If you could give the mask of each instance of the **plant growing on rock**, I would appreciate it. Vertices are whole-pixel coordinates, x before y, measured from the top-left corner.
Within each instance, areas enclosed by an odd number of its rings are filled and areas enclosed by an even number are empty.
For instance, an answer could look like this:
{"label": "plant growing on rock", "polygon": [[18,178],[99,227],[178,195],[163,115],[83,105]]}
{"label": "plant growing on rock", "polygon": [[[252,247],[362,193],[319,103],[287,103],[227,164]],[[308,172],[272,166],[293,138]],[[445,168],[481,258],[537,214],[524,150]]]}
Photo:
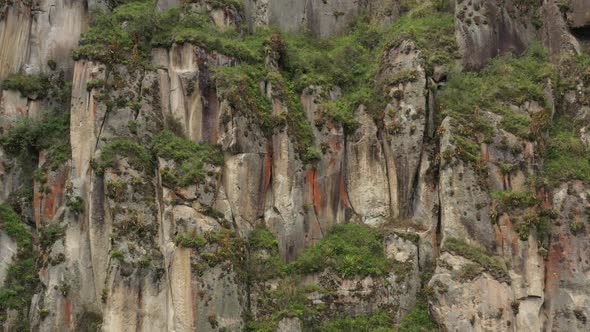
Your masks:
{"label": "plant growing on rock", "polygon": [[327,268],[332,268],[339,274],[344,277],[361,276],[382,276],[388,274],[393,263],[385,256],[381,235],[376,231],[365,226],[355,224],[335,225],[324,239],[301,254],[298,259],[291,263],[287,268],[288,272],[310,273],[319,272]]}
{"label": "plant growing on rock", "polygon": [[[546,116],[547,111],[542,111],[537,115],[531,117],[527,114],[522,114],[515,111],[511,105],[522,106],[528,101],[539,103],[541,107],[548,108],[549,104],[543,88],[549,79],[555,78],[554,67],[549,63],[547,53],[539,43],[532,43],[526,54],[518,58],[511,55],[504,55],[492,60],[488,66],[478,73],[473,72],[451,73],[450,78],[438,99],[438,103],[442,117],[452,117],[460,129],[461,136],[465,142],[478,145],[491,139],[495,134],[495,129],[489,124],[484,112],[491,112],[502,116],[499,127],[526,140],[532,140],[541,137],[539,133],[548,128],[549,120]],[[478,152],[473,159],[469,154],[466,160],[472,162],[480,157]]]}
{"label": "plant growing on rock", "polygon": [[502,281],[510,283],[510,277],[503,262],[492,256],[485,250],[477,247],[472,246],[458,239],[452,238],[448,238],[444,244],[444,250],[467,258],[480,265],[488,272],[500,281]]}
{"label": "plant growing on rock", "polygon": [[581,180],[590,183],[590,154],[585,147],[576,132],[579,126],[575,121],[567,116],[564,116],[556,121],[553,125],[549,133],[549,143],[546,152],[546,161],[544,165],[543,173],[549,185],[553,185],[570,180]]}
{"label": "plant growing on rock", "polygon": [[42,99],[46,97],[49,90],[50,85],[48,77],[45,76],[35,75],[15,74],[3,80],[0,86],[3,90],[8,90],[19,91],[22,96],[32,99]]}
{"label": "plant growing on rock", "polygon": [[0,204],[0,229],[8,235],[16,240],[18,251],[14,258],[14,261],[7,267],[4,283],[0,288],[0,323],[5,322],[8,317],[9,310],[15,310],[17,314],[13,321],[15,330],[22,331],[27,331],[30,329],[28,315],[29,309],[33,295],[36,291],[39,283],[37,271],[37,253],[33,246],[33,239],[31,234],[18,215],[7,204]]}
{"label": "plant growing on rock", "polygon": [[141,145],[128,138],[120,137],[112,140],[101,149],[101,153],[99,159],[95,160],[93,166],[97,174],[104,174],[105,170],[109,168],[114,168],[118,162],[118,158],[126,158],[130,165],[134,168],[138,170],[147,172],[153,168],[153,161],[151,156],[147,150]]}
{"label": "plant growing on rock", "polygon": [[199,181],[204,179],[206,175],[204,168],[206,164],[218,166],[223,165],[223,155],[218,147],[208,144],[200,144],[194,143],[187,139],[177,136],[170,131],[166,130],[156,135],[153,141],[155,154],[161,158],[174,161],[176,165],[173,169],[166,169],[162,171],[162,177],[164,184],[173,188],[180,187],[184,187],[191,184],[195,184]]}

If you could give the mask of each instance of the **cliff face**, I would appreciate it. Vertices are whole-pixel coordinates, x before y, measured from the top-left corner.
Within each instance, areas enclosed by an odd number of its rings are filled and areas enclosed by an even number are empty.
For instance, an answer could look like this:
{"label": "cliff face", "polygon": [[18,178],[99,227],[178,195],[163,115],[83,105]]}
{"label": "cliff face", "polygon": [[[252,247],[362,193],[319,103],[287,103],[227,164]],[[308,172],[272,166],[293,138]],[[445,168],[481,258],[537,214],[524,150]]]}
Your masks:
{"label": "cliff face", "polygon": [[391,330],[508,331],[586,331],[590,312],[590,265],[587,260],[590,213],[590,98],[586,30],[590,5],[580,1],[350,1],[268,0],[246,1],[121,1],[0,0],[0,78],[2,82],[0,112],[0,324],[4,331],[387,331]]}

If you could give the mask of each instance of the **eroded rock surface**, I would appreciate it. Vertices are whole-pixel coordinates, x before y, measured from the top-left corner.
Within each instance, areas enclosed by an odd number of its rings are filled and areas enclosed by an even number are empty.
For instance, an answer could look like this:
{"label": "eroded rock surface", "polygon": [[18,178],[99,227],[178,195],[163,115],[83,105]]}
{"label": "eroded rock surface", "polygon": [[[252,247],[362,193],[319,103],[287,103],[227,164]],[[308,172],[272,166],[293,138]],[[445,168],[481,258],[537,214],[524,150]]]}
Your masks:
{"label": "eroded rock surface", "polygon": [[[199,13],[209,31],[196,37],[179,28],[173,39],[147,46],[130,37],[123,61],[115,57],[121,45],[109,43],[107,56],[70,56],[91,22],[89,8],[111,9],[117,4],[91,1],[42,0],[0,2],[0,79],[43,76],[50,85],[44,92],[14,81],[0,90],[0,202],[16,212],[35,248],[33,257],[23,256],[22,238],[0,219],[0,288],[14,285],[14,267],[31,259],[35,284],[23,308],[1,307],[0,324],[4,330],[67,331],[240,331],[248,328],[292,332],[326,328],[326,324],[380,314],[389,318],[388,327],[405,324],[420,307],[433,325],[448,331],[586,331],[590,322],[590,295],[588,249],[590,190],[586,169],[569,167],[568,160],[556,159],[571,151],[581,160],[590,149],[588,69],[576,61],[585,48],[589,5],[585,1],[532,3],[525,1],[456,0],[454,4],[389,1],[316,1],[256,0],[237,4],[230,1],[156,1],[158,14],[183,4],[184,13]],[[472,98],[487,97],[473,110],[454,114],[440,104],[447,84],[463,70],[482,70],[464,81],[475,80],[493,58],[511,52],[516,59],[538,38],[552,56],[541,79],[507,89],[482,92]],[[327,53],[321,60],[302,49],[303,60],[295,58],[278,32],[264,30],[269,25],[289,33],[309,32],[327,46],[360,16],[372,24],[360,33],[363,45],[346,45],[348,57],[367,56],[354,47],[378,50],[369,84],[351,103],[350,88],[315,79],[311,70],[342,59]],[[25,131],[57,108],[67,110],[69,146],[56,166],[56,149],[40,148],[47,131],[28,141],[24,132],[16,142],[4,139],[16,128]],[[410,24],[424,19],[451,19],[461,59],[432,48]],[[327,242],[334,229],[347,223],[378,234],[368,250],[385,264],[365,268],[351,241]],[[403,32],[382,44],[372,39],[375,30],[400,23]],[[266,33],[264,41],[252,39],[247,50],[227,42],[214,28],[243,43],[249,31]],[[563,174],[543,181],[556,162],[564,163]],[[289,80],[298,75],[305,85],[296,91]],[[132,18],[123,19],[121,34],[132,28]],[[516,67],[503,64],[502,75],[511,76]],[[411,21],[396,21],[410,10]],[[300,60],[311,67],[290,68]],[[342,115],[342,104],[355,108]],[[341,70],[366,73],[353,66]],[[23,146],[28,154],[13,153]]]}

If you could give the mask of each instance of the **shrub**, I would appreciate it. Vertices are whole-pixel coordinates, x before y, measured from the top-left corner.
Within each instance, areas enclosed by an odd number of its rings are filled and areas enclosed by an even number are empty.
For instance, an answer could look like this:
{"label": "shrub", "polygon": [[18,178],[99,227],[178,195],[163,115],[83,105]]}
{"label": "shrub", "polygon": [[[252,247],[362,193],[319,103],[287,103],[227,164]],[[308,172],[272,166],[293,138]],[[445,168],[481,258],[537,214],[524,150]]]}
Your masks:
{"label": "shrub", "polygon": [[117,161],[117,157],[121,157],[126,158],[131,166],[132,167],[138,170],[148,172],[153,166],[153,161],[151,156],[147,150],[141,145],[128,138],[119,137],[114,139],[106,145],[102,147],[100,156],[98,160],[94,162],[94,168],[97,174],[103,174],[107,168],[115,168]]}
{"label": "shrub", "polygon": [[105,81],[103,80],[91,80],[87,81],[87,90],[90,91],[94,89],[98,89],[103,87],[105,85]]}
{"label": "shrub", "polygon": [[477,138],[483,134],[483,140],[489,140],[493,135],[495,130],[482,115],[482,111],[493,112],[503,116],[499,127],[525,139],[532,140],[541,137],[540,132],[544,130],[548,123],[547,112],[543,111],[531,118],[527,115],[518,113],[511,109],[510,105],[522,106],[526,101],[538,101],[542,107],[549,108],[544,89],[544,85],[547,79],[555,77],[554,69],[548,60],[547,53],[539,43],[532,43],[526,54],[518,59],[509,53],[492,60],[481,72],[473,72],[451,73],[449,80],[439,95],[438,102],[442,117],[451,116],[461,128],[461,134],[465,140],[481,142],[482,138]]}
{"label": "shrub", "polygon": [[583,222],[578,222],[574,221],[569,224],[571,233],[574,235],[582,234],[581,233],[585,231],[585,226]]}
{"label": "shrub", "polygon": [[496,258],[492,257],[488,252],[480,248],[472,246],[458,239],[452,238],[448,238],[445,242],[444,250],[445,250],[464,257],[480,265],[488,272],[500,281],[510,282],[510,278],[504,264]]}
{"label": "shrub", "polygon": [[10,156],[17,157],[24,163],[29,163],[38,159],[39,153],[43,150],[47,150],[47,159],[46,166],[51,169],[55,169],[70,159],[71,151],[69,137],[69,114],[60,112],[55,110],[44,112],[38,120],[34,120],[27,117],[20,120],[11,127],[5,134],[0,137],[0,145]]}
{"label": "shrub", "polygon": [[322,156],[322,153],[319,148],[318,148],[314,146],[308,148],[303,158],[304,162],[312,162],[321,160]]}
{"label": "shrub", "polygon": [[200,249],[204,247],[207,243],[207,241],[202,237],[195,234],[185,233],[176,236],[175,240],[175,244],[178,246],[186,248]]}
{"label": "shrub", "polygon": [[546,158],[543,170],[543,174],[550,185],[554,185],[571,180],[581,180],[590,183],[590,152],[586,150],[584,146],[576,132],[577,127],[574,121],[566,116],[560,118],[555,122],[550,131],[550,137],[548,147],[546,153]]}
{"label": "shrub", "polygon": [[265,281],[281,275],[284,265],[279,254],[278,242],[275,236],[265,228],[257,227],[251,233],[247,246],[250,254],[248,264],[247,262],[248,273],[252,281]]}
{"label": "shrub", "polygon": [[111,199],[117,202],[118,202],[122,201],[125,197],[127,190],[127,184],[122,181],[118,180],[109,180],[106,184],[106,188],[107,196]]}
{"label": "shrub", "polygon": [[236,66],[219,68],[215,71],[213,79],[215,80],[218,93],[231,104],[236,111],[248,116],[252,116],[259,121],[262,127],[267,129],[270,127],[269,123],[271,108],[271,104],[270,100],[260,89],[258,83],[264,79],[263,70],[260,66],[246,65],[240,65]]}
{"label": "shrub", "polygon": [[501,210],[506,211],[514,209],[531,207],[540,203],[539,199],[530,193],[525,192],[501,191],[499,192],[492,192],[491,195],[492,199],[497,202]]}
{"label": "shrub", "polygon": [[519,234],[521,241],[527,241],[530,233],[533,228],[537,233],[539,240],[543,240],[546,237],[550,235],[551,225],[553,219],[555,219],[555,216],[553,212],[548,210],[541,210],[540,212],[536,212],[536,211],[526,214],[520,222],[516,226],[516,230]]}
{"label": "shrub", "polygon": [[[190,42],[209,51],[216,51],[243,61],[254,62],[262,61],[262,53],[260,47],[256,48],[258,52],[253,51],[248,45],[261,45],[261,42],[249,41],[253,37],[244,37],[244,42],[240,42],[242,38],[237,31],[219,31],[205,14],[192,12],[189,7],[180,8],[174,7],[162,12],[157,11],[152,1],[147,0],[129,1],[110,0],[114,3],[112,13],[97,11],[93,13],[90,29],[81,37],[78,49],[74,51],[74,59],[86,58],[100,61],[106,64],[130,64],[144,66],[149,66],[150,52],[152,47],[168,47],[174,43]],[[237,7],[238,1],[213,0],[209,2],[216,8],[232,6]]]}
{"label": "shrub", "polygon": [[118,250],[112,250],[111,253],[111,258],[119,260],[123,260],[125,255],[122,251]]}
{"label": "shrub", "polygon": [[30,232],[21,221],[19,216],[15,213],[11,207],[6,204],[0,204],[0,227],[7,235],[16,240],[18,248],[22,250],[31,251],[33,250],[33,246]]}
{"label": "shrub", "polygon": [[459,279],[464,282],[466,281],[470,281],[476,277],[481,274],[482,270],[479,264],[465,264],[467,265],[463,266],[459,273]]}
{"label": "shrub", "polygon": [[438,331],[436,322],[432,319],[429,313],[428,306],[425,302],[419,300],[415,307],[407,314],[402,318],[399,324],[397,331],[402,332],[415,332]]}
{"label": "shrub", "polygon": [[170,131],[166,130],[158,134],[154,139],[154,149],[157,156],[161,158],[174,161],[177,165],[172,169],[166,169],[162,171],[162,179],[165,185],[172,187],[184,187],[188,185],[193,184],[205,178],[204,166],[206,162],[213,165],[223,165],[223,155],[219,148],[210,144],[198,144],[184,138],[177,136]]}
{"label": "shrub", "polygon": [[[157,26],[155,20],[156,16],[155,7],[151,1],[136,1],[125,4],[121,3],[110,13],[98,11],[93,12],[91,26],[87,32],[83,34],[80,40],[80,47],[74,51],[74,59],[86,58],[100,61],[108,65],[119,64],[140,64],[148,59],[150,42]],[[125,28],[122,27],[125,21]]]}
{"label": "shrub", "polygon": [[84,212],[84,202],[81,196],[68,196],[67,198],[66,205],[70,210],[73,214],[78,215]]}
{"label": "shrub", "polygon": [[19,216],[7,204],[0,204],[0,228],[17,242],[18,252],[13,261],[8,267],[5,278],[4,283],[0,289],[0,322],[4,322],[7,318],[7,309],[16,310],[17,314],[12,327],[16,331],[26,331],[30,330],[28,317],[29,307],[33,296],[37,290],[37,286],[39,282],[38,278],[36,262],[36,252],[33,247],[32,236],[21,221]]}
{"label": "shrub", "polygon": [[424,2],[423,5],[419,6],[396,22],[392,27],[388,34],[393,39],[388,46],[395,45],[404,39],[410,39],[415,41],[417,47],[422,50],[426,63],[427,71],[431,73],[435,65],[444,65],[449,64],[459,57],[457,44],[454,35],[454,17],[448,13],[438,11],[428,2]]}
{"label": "shrub", "polygon": [[319,272],[327,268],[332,268],[343,277],[364,276],[379,276],[386,275],[392,266],[392,261],[385,256],[381,234],[365,225],[354,224],[335,225],[324,239],[303,252],[298,259],[288,265],[287,272],[311,273]]}
{"label": "shrub", "polygon": [[1,84],[1,88],[5,90],[10,90],[19,91],[23,97],[27,97],[31,99],[42,99],[46,97],[50,87],[49,81],[46,76],[32,75],[19,74],[15,74],[5,79]]}
{"label": "shrub", "polygon": [[397,331],[394,329],[395,325],[394,317],[391,313],[385,312],[379,312],[372,315],[364,315],[353,317],[334,320],[323,323],[320,328],[321,331],[328,332],[355,331],[368,331],[391,332]]}
{"label": "shrub", "polygon": [[65,237],[65,228],[56,224],[52,224],[54,225],[49,225],[44,227],[41,231],[40,243],[43,248],[48,248],[60,238]]}

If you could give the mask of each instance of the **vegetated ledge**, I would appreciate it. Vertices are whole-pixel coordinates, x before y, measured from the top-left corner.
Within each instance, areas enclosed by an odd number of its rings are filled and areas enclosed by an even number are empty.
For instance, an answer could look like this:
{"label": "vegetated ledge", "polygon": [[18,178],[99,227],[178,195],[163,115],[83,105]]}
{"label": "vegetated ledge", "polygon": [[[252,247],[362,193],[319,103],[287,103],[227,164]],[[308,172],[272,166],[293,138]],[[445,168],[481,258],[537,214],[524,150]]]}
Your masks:
{"label": "vegetated ledge", "polygon": [[379,232],[365,225],[355,224],[343,224],[334,226],[328,233],[325,238],[302,253],[299,258],[286,267],[287,272],[303,274],[321,272],[327,268],[331,268],[343,278],[358,276],[364,277],[369,276],[384,276],[393,271],[397,271],[397,262],[386,257],[384,250],[383,237]]}
{"label": "vegetated ledge", "polygon": [[13,209],[8,204],[0,204],[0,229],[16,241],[18,250],[14,260],[8,267],[4,283],[0,289],[0,324],[4,322],[8,319],[8,311],[13,310],[17,311],[17,315],[14,319],[14,323],[13,327],[15,331],[26,331],[30,330],[30,323],[27,317],[33,295],[37,289],[39,284],[37,260],[37,251],[35,250],[31,232],[27,228]]}
{"label": "vegetated ledge", "polygon": [[[374,80],[384,51],[407,39],[414,41],[424,54],[429,73],[435,66],[450,65],[458,56],[454,35],[453,16],[431,1],[412,5],[405,17],[389,28],[384,28],[365,15],[361,15],[351,26],[347,34],[329,39],[315,39],[305,35],[276,32],[273,28],[259,29],[254,34],[244,33],[239,26],[222,29],[215,26],[207,14],[194,10],[189,0],[179,7],[172,7],[162,12],[157,10],[150,0],[132,0],[118,3],[110,13],[98,12],[94,14],[89,30],[82,36],[79,46],[74,52],[74,59],[93,59],[110,66],[121,64],[134,68],[155,69],[150,60],[152,47],[168,48],[177,43],[190,43],[207,51],[223,54],[237,61],[237,66],[216,68],[214,79],[217,91],[237,110],[246,110],[256,118],[267,133],[286,124],[294,141],[297,153],[306,164],[322,159],[321,149],[316,145],[311,124],[307,119],[300,100],[301,91],[312,85],[321,86],[325,92],[337,86],[342,94],[338,100],[323,100],[321,107],[324,115],[341,123],[346,132],[353,132],[357,125],[353,114],[361,104],[373,115],[379,117],[386,105],[385,98]],[[270,81],[288,110],[285,115],[271,116],[271,101],[259,87],[259,81]],[[205,1],[214,8],[233,8],[240,12],[239,0],[209,0]],[[270,49],[277,57],[278,71],[266,69],[265,58]],[[414,75],[410,72],[397,78],[398,82],[412,80]],[[93,86],[102,82],[93,82]]]}
{"label": "vegetated ledge", "polygon": [[22,96],[35,100],[36,99],[41,99],[45,98],[50,87],[48,77],[44,76],[36,75],[14,74],[2,81],[1,86],[2,90],[11,90],[20,92]]}
{"label": "vegetated ledge", "polygon": [[445,242],[443,249],[444,250],[468,259],[482,266],[486,272],[490,273],[494,278],[501,282],[511,283],[511,279],[504,264],[485,250],[477,247],[472,246],[461,240],[454,238],[448,238]]}
{"label": "vegetated ledge", "polygon": [[[411,331],[417,327],[430,331],[435,330],[435,324],[429,316],[427,306],[423,303],[419,304],[401,319],[396,329],[395,313],[397,306],[384,306],[362,315],[347,317],[325,303],[314,303],[313,298],[318,295],[329,302],[333,300],[335,290],[329,284],[305,284],[306,275],[320,274],[320,279],[329,278],[356,280],[371,277],[378,279],[384,278],[392,273],[399,277],[398,282],[406,282],[414,266],[412,262],[400,262],[386,257],[384,241],[387,234],[363,224],[337,224],[329,230],[324,239],[307,249],[294,261],[288,264],[283,263],[279,255],[278,242],[275,236],[265,228],[259,227],[252,232],[248,244],[249,257],[246,264],[248,277],[251,287],[259,290],[257,301],[256,319],[248,320],[245,331],[275,331],[283,318],[296,317],[300,319],[305,330],[318,331]],[[187,243],[192,248],[201,246],[206,241],[190,239]],[[383,280],[385,286],[389,281]]]}

